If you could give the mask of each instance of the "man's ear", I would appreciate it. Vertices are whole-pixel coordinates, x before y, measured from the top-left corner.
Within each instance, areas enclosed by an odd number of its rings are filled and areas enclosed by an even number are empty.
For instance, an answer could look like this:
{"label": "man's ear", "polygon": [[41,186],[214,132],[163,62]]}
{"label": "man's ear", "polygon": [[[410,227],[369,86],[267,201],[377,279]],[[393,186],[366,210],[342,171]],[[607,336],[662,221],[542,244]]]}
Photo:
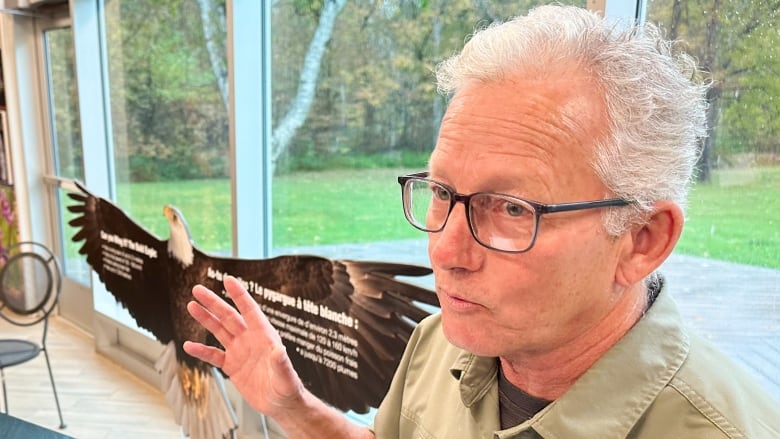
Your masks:
{"label": "man's ear", "polygon": [[681,234],[684,221],[682,209],[676,204],[670,201],[660,201],[655,203],[654,207],[646,223],[635,226],[623,236],[623,245],[615,280],[620,285],[627,286],[635,284],[658,268],[672,252]]}

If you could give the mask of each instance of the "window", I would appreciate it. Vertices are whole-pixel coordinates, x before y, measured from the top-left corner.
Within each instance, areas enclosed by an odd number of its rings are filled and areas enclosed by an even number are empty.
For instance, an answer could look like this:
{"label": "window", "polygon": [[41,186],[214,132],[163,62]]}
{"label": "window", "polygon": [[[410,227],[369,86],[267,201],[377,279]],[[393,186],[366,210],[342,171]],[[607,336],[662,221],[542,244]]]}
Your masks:
{"label": "window", "polygon": [[[273,182],[272,253],[307,252],[338,257],[373,258],[428,264],[424,238],[403,220],[395,176],[411,170],[420,170],[433,147],[445,102],[435,92],[430,67],[456,50],[475,25],[521,13],[533,3],[504,5],[496,2],[348,2],[330,15],[322,5],[276,2],[273,7],[272,64]],[[714,0],[652,0],[645,3],[647,20],[660,23],[670,37],[680,39],[714,79],[709,116],[713,129],[702,156],[698,182],[692,190],[686,228],[676,252],[662,268],[687,319],[701,333],[744,364],[780,399],[780,370],[770,354],[779,352],[777,306],[780,295],[780,180],[780,104],[780,82],[775,78],[780,66],[777,6],[765,1],[721,2]],[[312,55],[318,32],[331,33],[320,57]]]}
{"label": "window", "polygon": [[[396,176],[426,168],[428,156],[434,147],[446,102],[436,91],[432,67],[461,48],[464,37],[478,27],[499,19],[507,19],[545,1],[505,2],[481,2],[436,0],[425,2],[390,1],[378,2],[275,2],[272,8],[271,87],[272,136],[269,153],[272,170],[272,254],[308,253],[337,258],[391,261],[429,265],[426,235],[411,227],[404,218]],[[410,280],[433,288],[433,278]],[[585,6],[585,1],[573,1],[576,5]],[[370,422],[370,415],[358,419]]]}
{"label": "window", "polygon": [[711,74],[713,85],[708,96],[710,104],[708,117],[711,134],[704,144],[699,166],[698,181],[691,192],[686,224],[680,243],[665,269],[687,321],[701,333],[746,366],[776,398],[780,401],[780,364],[777,360],[780,350],[778,304],[780,300],[780,168],[780,81],[776,78],[780,64],[780,35],[776,25],[780,12],[776,2],[752,1],[720,2],[716,0],[653,0],[648,3],[647,19],[660,25],[670,38],[682,40],[686,50],[697,58],[702,68]]}
{"label": "window", "polygon": [[[185,0],[106,0],[104,7],[105,37],[109,91],[113,170],[117,204],[139,223],[162,239],[168,239],[168,226],[162,211],[164,205],[172,204],[179,208],[187,220],[197,245],[205,251],[229,253],[231,249],[228,107],[225,41],[226,37],[224,8],[208,2]],[[97,309],[112,314],[117,305],[112,296],[95,299]],[[203,10],[207,4],[215,7]]]}
{"label": "window", "polygon": [[[73,33],[71,27],[56,27],[44,31],[44,46],[46,65],[46,83],[49,94],[48,98],[54,162],[52,167],[56,176],[69,179],[84,180],[83,160],[83,152],[81,142],[81,130],[78,112],[77,84],[74,72],[74,64]],[[65,250],[63,254],[63,270],[67,276],[86,282],[89,276],[89,268],[83,258],[78,255],[78,246],[69,239],[63,239]],[[73,216],[66,212],[62,205],[67,203],[66,193],[61,189],[57,189],[60,206],[60,223],[65,235],[72,235],[72,228],[66,226],[67,221]]]}
{"label": "window", "polygon": [[[464,38],[476,28],[498,19],[508,19],[546,1],[500,2],[441,1],[420,2],[391,1],[379,2],[275,2],[272,11],[272,118],[273,130],[270,157],[273,168],[273,253],[308,252],[345,258],[372,258],[428,264],[425,235],[409,226],[403,215],[396,176],[423,169],[435,144],[446,101],[436,93],[432,67],[461,48]],[[577,6],[585,6],[585,1],[573,1]]]}

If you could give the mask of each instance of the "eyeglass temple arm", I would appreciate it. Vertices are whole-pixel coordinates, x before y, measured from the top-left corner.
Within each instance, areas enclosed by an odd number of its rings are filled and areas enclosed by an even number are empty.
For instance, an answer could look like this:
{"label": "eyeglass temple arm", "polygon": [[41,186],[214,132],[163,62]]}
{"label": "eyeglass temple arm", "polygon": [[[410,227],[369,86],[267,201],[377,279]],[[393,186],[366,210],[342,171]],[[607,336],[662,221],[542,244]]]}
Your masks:
{"label": "eyeglass temple arm", "polygon": [[611,207],[620,207],[629,205],[634,203],[627,200],[621,199],[608,199],[604,200],[581,202],[565,203],[549,205],[540,204],[538,207],[539,213],[550,213],[572,211],[596,208]]}

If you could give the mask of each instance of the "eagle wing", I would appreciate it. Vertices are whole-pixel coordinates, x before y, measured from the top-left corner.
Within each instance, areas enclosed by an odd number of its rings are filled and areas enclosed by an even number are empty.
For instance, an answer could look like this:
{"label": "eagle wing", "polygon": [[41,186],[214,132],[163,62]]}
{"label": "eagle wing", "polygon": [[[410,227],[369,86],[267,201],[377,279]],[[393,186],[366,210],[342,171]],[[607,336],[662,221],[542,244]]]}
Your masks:
{"label": "eagle wing", "polygon": [[77,184],[81,192],[68,194],[77,203],[67,208],[77,216],[69,223],[78,229],[72,240],[84,242],[80,250],[116,299],[126,307],[139,326],[149,330],[162,343],[174,342],[179,361],[192,360],[181,351],[181,337],[211,343],[205,330],[186,314],[186,303],[192,296],[183,293],[199,283],[217,292],[222,291],[224,275],[231,275],[241,280],[281,335],[293,363],[305,384],[314,394],[336,407],[361,413],[378,406],[385,394],[416,322],[428,315],[438,304],[435,292],[401,280],[397,276],[425,276],[432,271],[426,267],[397,263],[370,261],[336,260],[310,255],[289,255],[268,259],[242,259],[213,256],[194,248],[193,264],[185,270],[172,266],[178,263],[168,255],[167,243],[134,222],[117,206],[88,192],[82,185]]}
{"label": "eagle wing", "polygon": [[210,257],[203,255],[195,258],[208,261],[201,269],[201,277],[199,281],[214,291],[223,291],[221,282],[224,275],[231,275],[242,281],[281,336],[296,370],[309,390],[316,395],[339,409],[365,413],[372,407],[377,407],[386,393],[414,326],[439,305],[434,291],[400,280],[397,276],[423,276],[432,272],[429,268],[415,265],[374,261],[336,260],[310,255],[290,255],[258,260]]}
{"label": "eagle wing", "polygon": [[91,193],[82,185],[75,182],[80,191],[67,194],[75,203],[68,206],[68,210],[76,215],[68,224],[77,229],[72,239],[75,243],[84,241],[78,253],[86,256],[88,263],[97,274],[108,290],[129,312],[139,326],[148,330],[162,343],[167,343],[174,338],[170,307],[167,268],[169,261],[166,241],[160,239],[136,223],[119,208],[110,202]]}

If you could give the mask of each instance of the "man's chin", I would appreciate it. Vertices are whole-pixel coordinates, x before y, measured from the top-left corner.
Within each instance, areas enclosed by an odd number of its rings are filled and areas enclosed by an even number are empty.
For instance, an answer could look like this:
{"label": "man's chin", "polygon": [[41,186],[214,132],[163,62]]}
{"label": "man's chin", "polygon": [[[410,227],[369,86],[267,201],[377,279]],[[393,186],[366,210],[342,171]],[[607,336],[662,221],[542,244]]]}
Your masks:
{"label": "man's chin", "polygon": [[478,328],[458,322],[448,322],[443,315],[442,322],[442,327],[443,333],[448,342],[454,346],[479,356],[494,356],[487,347],[482,335],[482,331]]}

